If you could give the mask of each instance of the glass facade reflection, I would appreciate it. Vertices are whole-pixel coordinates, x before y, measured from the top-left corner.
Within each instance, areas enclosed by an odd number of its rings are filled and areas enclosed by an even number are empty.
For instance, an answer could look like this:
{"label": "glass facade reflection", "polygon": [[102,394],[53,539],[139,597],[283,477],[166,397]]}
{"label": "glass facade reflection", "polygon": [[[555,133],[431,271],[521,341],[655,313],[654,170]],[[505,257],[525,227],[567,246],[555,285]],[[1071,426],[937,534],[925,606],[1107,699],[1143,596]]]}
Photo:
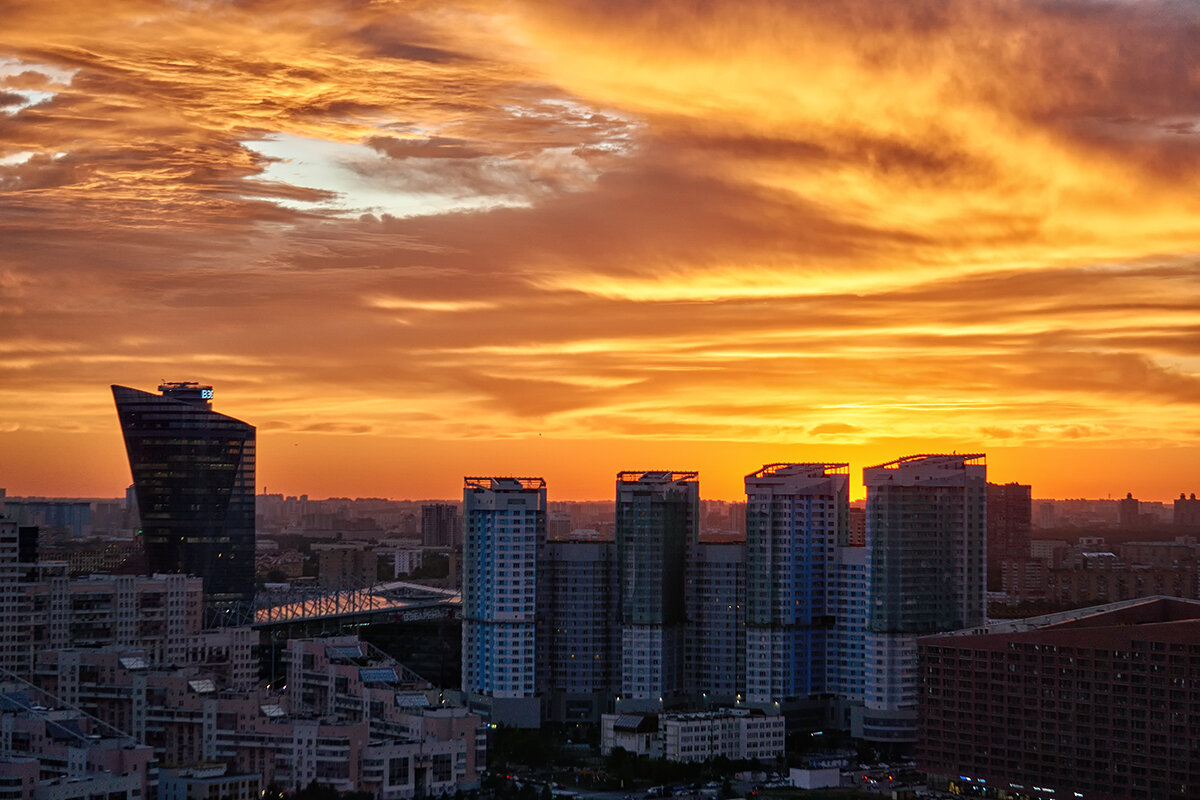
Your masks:
{"label": "glass facade reflection", "polygon": [[121,386],[112,387],[138,502],[147,568],[152,573],[186,573],[203,577],[207,604],[215,606],[249,603],[254,597],[255,513],[255,427],[211,410],[212,388],[187,382],[161,384],[159,395]]}

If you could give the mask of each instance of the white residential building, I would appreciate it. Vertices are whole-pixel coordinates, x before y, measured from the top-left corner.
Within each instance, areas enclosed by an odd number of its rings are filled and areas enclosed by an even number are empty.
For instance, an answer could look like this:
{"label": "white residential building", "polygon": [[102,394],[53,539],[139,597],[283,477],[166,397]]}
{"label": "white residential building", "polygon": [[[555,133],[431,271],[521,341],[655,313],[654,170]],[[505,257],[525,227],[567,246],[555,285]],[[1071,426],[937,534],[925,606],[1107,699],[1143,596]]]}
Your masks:
{"label": "white residential building", "polygon": [[783,753],[785,741],[785,721],[782,715],[741,708],[705,712],[670,714],[608,714],[601,718],[601,752],[607,754],[619,746],[634,753],[679,762],[699,762],[722,756],[732,760],[773,759]]}
{"label": "white residential building", "polygon": [[747,507],[747,634],[746,701],[757,707],[794,713],[807,709],[814,725],[838,725],[850,705],[862,701],[862,640],[865,617],[865,548],[851,544],[848,497],[848,463],[784,463],[768,465],[746,477]]}
{"label": "white residential building", "polygon": [[473,709],[491,722],[533,728],[541,723],[541,697],[544,679],[538,633],[538,597],[539,561],[546,542],[546,484],[542,478],[491,478],[467,477],[464,483],[464,514],[462,614],[462,687]]}

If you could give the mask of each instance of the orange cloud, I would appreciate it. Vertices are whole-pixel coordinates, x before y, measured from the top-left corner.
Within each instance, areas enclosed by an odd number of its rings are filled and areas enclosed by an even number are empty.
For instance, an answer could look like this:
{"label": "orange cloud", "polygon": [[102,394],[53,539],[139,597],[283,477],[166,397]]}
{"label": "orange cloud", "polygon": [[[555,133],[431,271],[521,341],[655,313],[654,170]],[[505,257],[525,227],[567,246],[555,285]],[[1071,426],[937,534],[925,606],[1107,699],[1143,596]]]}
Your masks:
{"label": "orange cloud", "polygon": [[[108,0],[103,5],[19,4],[0,28],[0,241],[0,475],[13,493],[116,493],[125,479],[107,386],[187,377],[216,384],[220,409],[260,425],[262,482],[296,491],[374,494],[452,496],[463,472],[548,472],[571,493],[603,497],[615,469],[657,462],[716,471],[710,491],[735,497],[739,477],[764,462],[798,458],[874,462],[937,447],[997,451],[1003,478],[1048,480],[1038,493],[1081,492],[1074,470],[1091,476],[1096,490],[1173,495],[1172,471],[1200,452],[1200,200],[1195,193],[1200,137],[1200,15],[1175,4],[777,2],[442,3],[279,0],[242,4]],[[72,440],[98,465],[76,479],[61,465]],[[1077,455],[1071,481],[1043,465],[1057,447]],[[1159,474],[1145,476],[1144,450],[1164,453]],[[1115,465],[1078,453],[1129,454]]]}

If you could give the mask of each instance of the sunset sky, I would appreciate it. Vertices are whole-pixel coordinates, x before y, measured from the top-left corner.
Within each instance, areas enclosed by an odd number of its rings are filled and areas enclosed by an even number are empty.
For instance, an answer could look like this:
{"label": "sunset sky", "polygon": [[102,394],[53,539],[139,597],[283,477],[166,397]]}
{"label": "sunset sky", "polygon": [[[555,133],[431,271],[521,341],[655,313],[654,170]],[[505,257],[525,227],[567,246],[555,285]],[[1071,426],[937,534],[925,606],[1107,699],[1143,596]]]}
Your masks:
{"label": "sunset sky", "polygon": [[117,496],[131,480],[108,384],[152,390],[165,378],[213,384],[216,409],[258,426],[259,489],[315,496],[455,497],[465,474],[542,474],[553,499],[611,497],[618,469],[698,469],[704,497],[738,499],[744,475],[768,461],[851,461],[856,495],[862,467],[915,452],[986,451],[991,480],[1032,482],[1035,497],[1171,496],[1200,490],[1200,4],[1188,2],[777,0],[212,0],[8,0],[0,24],[0,484],[12,495]]}

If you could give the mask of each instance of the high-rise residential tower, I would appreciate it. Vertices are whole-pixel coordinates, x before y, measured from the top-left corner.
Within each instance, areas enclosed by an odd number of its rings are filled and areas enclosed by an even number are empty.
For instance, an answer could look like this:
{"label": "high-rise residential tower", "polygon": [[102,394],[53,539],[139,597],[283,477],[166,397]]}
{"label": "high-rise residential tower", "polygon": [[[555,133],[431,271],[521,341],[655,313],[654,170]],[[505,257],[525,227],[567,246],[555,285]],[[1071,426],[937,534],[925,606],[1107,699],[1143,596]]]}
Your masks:
{"label": "high-rise residential tower", "polygon": [[687,582],[688,643],[686,668],[694,693],[698,693],[701,708],[710,708],[735,704],[745,693],[746,638],[745,631],[745,544],[730,535],[714,535],[693,546],[688,562],[689,576]]}
{"label": "high-rise residential tower", "polygon": [[622,673],[617,710],[653,711],[689,703],[693,689],[686,673],[687,620],[686,615],[686,562],[690,550],[698,541],[699,484],[697,472],[657,471],[618,473],[616,487],[616,534],[619,570]]}
{"label": "high-rise residential tower", "polygon": [[811,711],[814,725],[833,708],[828,698],[840,698],[842,709],[862,698],[862,637],[865,615],[865,548],[851,543],[848,497],[848,464],[840,463],[771,464],[746,477],[747,507],[746,569],[747,573],[747,702],[792,713]]}
{"label": "high-rise residential tower", "polygon": [[616,547],[614,541],[596,536],[589,538],[580,536],[567,540],[550,540],[547,546],[542,590],[545,597],[545,651],[547,655],[547,680],[546,720],[557,724],[595,724],[609,707],[616,691],[620,668],[620,629],[616,624],[617,590]]}
{"label": "high-rise residential tower", "polygon": [[116,385],[111,386],[128,455],[140,515],[146,566],[150,573],[185,573],[202,577],[207,604],[218,607],[247,606],[254,597],[255,515],[255,427],[211,410],[212,388],[192,382],[169,382],[159,386],[160,395]]}
{"label": "high-rise residential tower", "polygon": [[539,572],[546,541],[546,482],[540,478],[469,477],[464,479],[462,617],[462,688],[472,708],[491,722],[536,729],[540,724],[544,669],[544,645],[539,634]]}
{"label": "high-rise residential tower", "polygon": [[864,705],[852,722],[852,735],[872,741],[915,742],[918,686],[916,637],[980,625],[985,620],[986,598],[985,563],[987,519],[986,467],[983,454],[914,455],[863,470],[867,495],[867,530],[868,570]]}
{"label": "high-rise residential tower", "polygon": [[22,591],[20,584],[22,571],[19,559],[20,549],[20,526],[5,516],[2,493],[0,496],[0,669],[17,672],[28,657],[30,646],[27,638],[21,635],[20,620],[30,615],[24,614],[21,601]]}

